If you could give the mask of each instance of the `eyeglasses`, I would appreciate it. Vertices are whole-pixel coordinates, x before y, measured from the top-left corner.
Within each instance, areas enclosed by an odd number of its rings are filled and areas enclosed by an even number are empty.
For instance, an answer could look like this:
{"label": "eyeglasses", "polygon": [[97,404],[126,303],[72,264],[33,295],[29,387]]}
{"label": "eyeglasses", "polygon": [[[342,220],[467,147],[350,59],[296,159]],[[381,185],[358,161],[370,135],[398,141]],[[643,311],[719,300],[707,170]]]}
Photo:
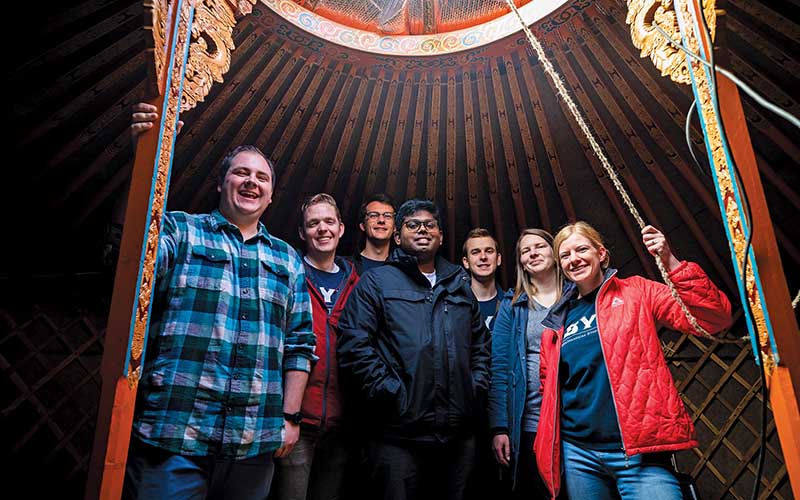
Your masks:
{"label": "eyeglasses", "polygon": [[409,219],[403,222],[403,226],[404,226],[411,231],[418,231],[423,225],[426,229],[431,231],[437,229],[439,225],[438,221],[434,219],[422,220],[413,219]]}
{"label": "eyeglasses", "polygon": [[382,217],[385,219],[391,219],[395,216],[395,212],[382,212],[370,211],[365,214],[366,218],[371,221],[375,221]]}

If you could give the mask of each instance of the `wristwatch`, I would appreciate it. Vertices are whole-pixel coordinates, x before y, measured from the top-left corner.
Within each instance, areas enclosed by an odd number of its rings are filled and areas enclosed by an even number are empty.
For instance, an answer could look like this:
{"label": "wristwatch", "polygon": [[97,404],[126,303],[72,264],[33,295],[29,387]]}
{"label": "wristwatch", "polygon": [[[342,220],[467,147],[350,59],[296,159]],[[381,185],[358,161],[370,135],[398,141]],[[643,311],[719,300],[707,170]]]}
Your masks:
{"label": "wristwatch", "polygon": [[285,420],[296,425],[299,425],[302,421],[303,417],[302,413],[299,411],[294,413],[289,413],[283,412],[283,416]]}

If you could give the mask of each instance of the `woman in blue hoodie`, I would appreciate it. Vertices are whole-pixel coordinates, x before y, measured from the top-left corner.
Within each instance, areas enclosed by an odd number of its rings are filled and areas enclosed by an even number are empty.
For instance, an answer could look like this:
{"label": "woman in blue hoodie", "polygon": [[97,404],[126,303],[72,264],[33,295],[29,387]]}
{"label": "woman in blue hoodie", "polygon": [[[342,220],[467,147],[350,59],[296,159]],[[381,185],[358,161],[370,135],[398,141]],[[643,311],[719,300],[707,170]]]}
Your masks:
{"label": "woman in blue hoodie", "polygon": [[539,358],[542,330],[541,322],[562,294],[563,280],[552,249],[553,237],[543,229],[525,229],[516,243],[516,287],[507,292],[500,307],[492,333],[491,385],[489,395],[489,415],[491,430],[494,435],[492,443],[495,458],[502,466],[509,467],[514,498],[525,499],[545,498],[549,496],[539,475],[533,450],[533,444],[538,423],[541,398],[539,390]]}

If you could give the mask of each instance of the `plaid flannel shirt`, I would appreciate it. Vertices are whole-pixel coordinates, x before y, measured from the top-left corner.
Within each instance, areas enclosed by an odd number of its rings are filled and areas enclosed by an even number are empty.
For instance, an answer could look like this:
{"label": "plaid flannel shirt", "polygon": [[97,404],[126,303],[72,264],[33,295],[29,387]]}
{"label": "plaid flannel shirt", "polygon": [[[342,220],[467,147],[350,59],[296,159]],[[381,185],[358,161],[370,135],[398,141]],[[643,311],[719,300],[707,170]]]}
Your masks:
{"label": "plaid flannel shirt", "polygon": [[283,440],[283,373],[289,370],[310,371],[314,356],[315,339],[303,264],[297,253],[285,242],[269,235],[261,223],[256,236],[244,243],[239,229],[215,210],[212,214],[194,215],[181,212],[165,213],[159,250],[157,278],[144,368],[134,424],[134,436],[146,443],[182,455],[242,459],[270,452],[278,448]]}

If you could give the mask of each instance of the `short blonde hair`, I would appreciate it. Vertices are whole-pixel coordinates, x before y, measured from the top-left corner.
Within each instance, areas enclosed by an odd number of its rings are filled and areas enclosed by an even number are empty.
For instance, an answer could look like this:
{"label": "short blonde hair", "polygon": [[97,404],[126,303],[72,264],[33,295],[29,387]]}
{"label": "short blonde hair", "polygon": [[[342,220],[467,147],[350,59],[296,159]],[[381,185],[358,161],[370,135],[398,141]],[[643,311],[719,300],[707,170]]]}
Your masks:
{"label": "short blonde hair", "polygon": [[576,233],[588,239],[597,250],[603,247],[606,251],[605,257],[601,263],[601,267],[604,271],[609,267],[610,261],[610,252],[606,246],[600,233],[591,225],[584,221],[579,221],[564,226],[559,230],[554,239],[553,244],[556,255],[556,259],[560,261],[559,250],[562,243],[568,238]]}

